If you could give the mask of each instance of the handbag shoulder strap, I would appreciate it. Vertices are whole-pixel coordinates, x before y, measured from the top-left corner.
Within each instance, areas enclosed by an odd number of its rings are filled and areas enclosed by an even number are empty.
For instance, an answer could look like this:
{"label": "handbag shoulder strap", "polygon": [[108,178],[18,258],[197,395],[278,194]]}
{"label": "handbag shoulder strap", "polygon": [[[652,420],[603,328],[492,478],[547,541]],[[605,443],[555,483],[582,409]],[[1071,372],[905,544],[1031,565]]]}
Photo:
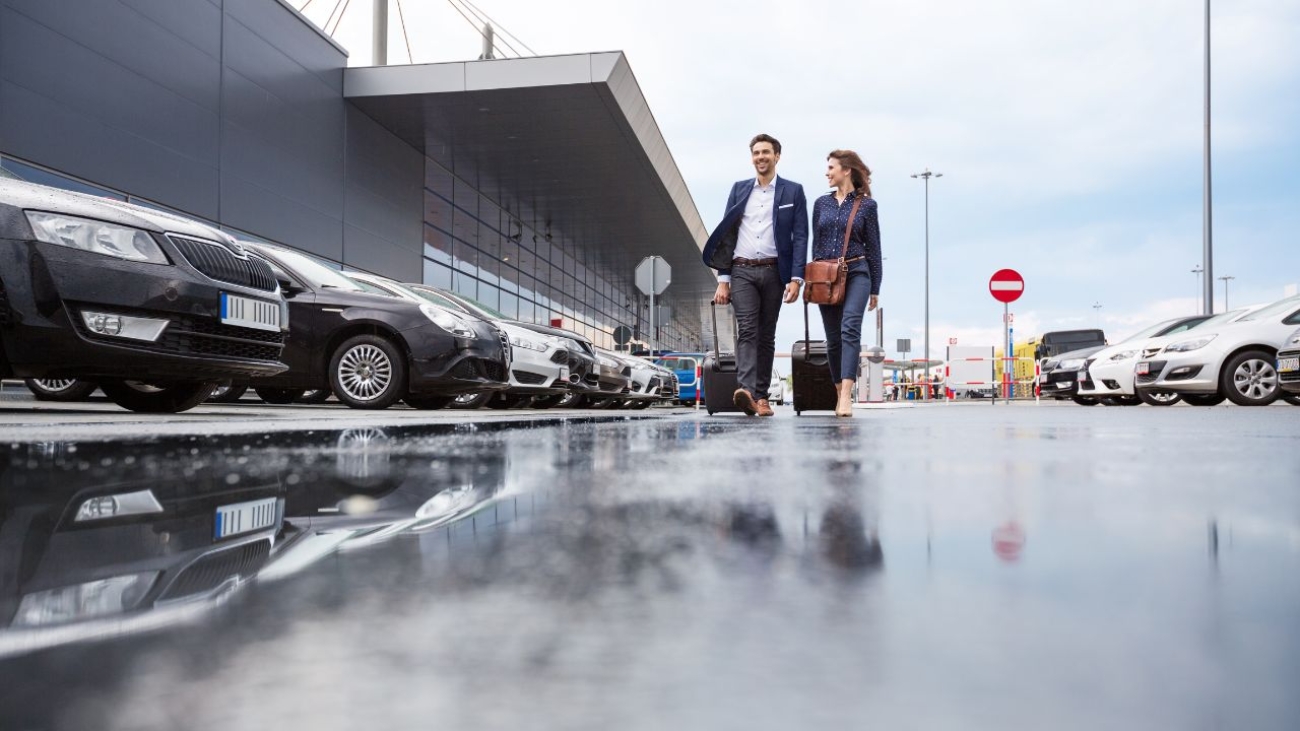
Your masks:
{"label": "handbag shoulder strap", "polygon": [[841,254],[839,258],[842,260],[847,256],[847,250],[849,246],[852,228],[856,217],[856,213],[865,194],[859,194],[851,208],[850,215],[845,229],[843,246]]}

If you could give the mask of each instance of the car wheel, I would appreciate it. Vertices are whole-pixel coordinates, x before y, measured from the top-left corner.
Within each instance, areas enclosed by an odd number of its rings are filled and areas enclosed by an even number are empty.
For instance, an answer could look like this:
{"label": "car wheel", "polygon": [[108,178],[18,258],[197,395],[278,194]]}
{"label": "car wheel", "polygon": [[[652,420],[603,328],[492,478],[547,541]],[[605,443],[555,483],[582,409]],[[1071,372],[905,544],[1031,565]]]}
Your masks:
{"label": "car wheel", "polygon": [[65,402],[86,400],[97,387],[97,383],[76,379],[30,379],[24,379],[25,384],[37,400],[44,401]]}
{"label": "car wheel", "polygon": [[218,384],[214,382],[189,382],[162,384],[154,384],[137,381],[113,380],[105,380],[99,386],[110,400],[122,407],[132,411],[144,413],[176,413],[190,409],[201,403],[209,397]]}
{"label": "car wheel", "polygon": [[576,392],[571,392],[566,394],[556,403],[556,407],[563,408],[576,408],[582,404],[586,397],[581,394]]}
{"label": "car wheel", "polygon": [[335,395],[348,407],[360,409],[385,409],[406,395],[406,358],[400,348],[389,339],[375,335],[358,335],[347,340],[335,351],[329,366],[330,384]]}
{"label": "car wheel", "polygon": [[300,389],[274,388],[272,387],[256,387],[254,390],[258,397],[268,404],[283,405],[291,404],[303,395],[304,390]]}
{"label": "car wheel", "polygon": [[653,402],[647,399],[645,400],[641,400],[630,404],[629,408],[633,410],[644,410],[650,407]]}
{"label": "car wheel", "polygon": [[1137,398],[1143,403],[1153,406],[1170,406],[1182,401],[1182,396],[1176,393],[1167,391],[1155,391],[1140,389],[1136,391]]}
{"label": "car wheel", "polygon": [[301,396],[294,400],[298,403],[309,404],[322,404],[326,402],[332,394],[331,389],[314,389],[307,391]]}
{"label": "car wheel", "polygon": [[1078,395],[1070,397],[1075,403],[1082,406],[1096,406],[1099,402],[1098,398],[1079,396]]}
{"label": "car wheel", "polygon": [[568,394],[558,394],[554,395],[534,398],[531,408],[542,409],[547,409],[558,406],[560,403]]}
{"label": "car wheel", "polygon": [[1300,394],[1282,393],[1281,399],[1292,405],[1300,406]]}
{"label": "car wheel", "polygon": [[491,392],[482,392],[480,393],[470,393],[460,395],[454,398],[451,408],[469,410],[477,409],[485,405],[495,393]]}
{"label": "car wheel", "polygon": [[412,408],[423,410],[435,410],[445,408],[453,403],[456,397],[447,396],[413,395],[409,393],[404,399],[405,403]]}
{"label": "car wheel", "polygon": [[1195,406],[1215,406],[1221,404],[1225,399],[1224,395],[1214,394],[1185,394],[1182,399],[1188,404]]}
{"label": "car wheel", "polygon": [[1130,406],[1139,405],[1143,402],[1135,396],[1109,396],[1100,398],[1100,402],[1104,405],[1109,406]]}
{"label": "car wheel", "polygon": [[215,403],[233,403],[239,401],[249,388],[245,385],[236,385],[229,382],[223,382],[217,387],[208,398],[208,402]]}
{"label": "car wheel", "polygon": [[1255,350],[1241,353],[1233,357],[1224,365],[1220,375],[1220,392],[1235,404],[1243,406],[1261,406],[1270,404],[1277,400],[1282,393],[1276,367],[1276,357],[1264,351]]}

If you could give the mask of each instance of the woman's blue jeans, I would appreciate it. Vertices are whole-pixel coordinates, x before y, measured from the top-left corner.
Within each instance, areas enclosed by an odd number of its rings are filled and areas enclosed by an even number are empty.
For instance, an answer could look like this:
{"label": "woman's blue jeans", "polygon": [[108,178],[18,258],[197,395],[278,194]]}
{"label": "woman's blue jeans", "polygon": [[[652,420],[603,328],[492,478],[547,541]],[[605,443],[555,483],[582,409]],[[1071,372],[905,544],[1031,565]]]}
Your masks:
{"label": "woman's blue jeans", "polygon": [[828,361],[833,380],[838,385],[844,378],[857,380],[862,344],[862,326],[865,312],[871,293],[871,278],[867,262],[863,259],[849,264],[845,296],[842,304],[833,306],[819,305],[826,335]]}

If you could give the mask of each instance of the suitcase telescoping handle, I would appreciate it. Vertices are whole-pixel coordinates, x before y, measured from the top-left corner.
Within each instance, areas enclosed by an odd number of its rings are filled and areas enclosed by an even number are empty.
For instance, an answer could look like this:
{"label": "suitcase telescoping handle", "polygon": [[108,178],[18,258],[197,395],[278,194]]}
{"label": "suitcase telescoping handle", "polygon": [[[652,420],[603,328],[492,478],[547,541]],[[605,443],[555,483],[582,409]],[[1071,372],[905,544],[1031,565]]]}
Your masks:
{"label": "suitcase telescoping handle", "polygon": [[715,363],[720,360],[719,335],[716,312],[716,303],[711,301],[711,310],[713,330],[714,340]]}
{"label": "suitcase telescoping handle", "polygon": [[805,361],[809,360],[810,348],[810,331],[808,307],[808,303],[805,301],[803,305],[805,324],[805,337],[804,341],[805,347]]}

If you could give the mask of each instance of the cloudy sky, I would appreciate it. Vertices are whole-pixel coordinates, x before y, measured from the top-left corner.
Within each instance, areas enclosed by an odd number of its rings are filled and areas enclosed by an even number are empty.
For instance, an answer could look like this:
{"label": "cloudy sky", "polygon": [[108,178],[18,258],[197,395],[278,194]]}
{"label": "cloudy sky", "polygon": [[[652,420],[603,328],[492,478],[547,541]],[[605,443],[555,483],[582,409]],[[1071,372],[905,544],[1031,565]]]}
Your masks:
{"label": "cloudy sky", "polygon": [[[872,169],[886,259],[882,291],[887,343],[908,336],[920,350],[925,299],[924,189],[910,174],[928,168],[945,176],[930,183],[931,353],[941,353],[951,337],[963,345],[992,345],[1000,340],[1001,308],[987,293],[987,278],[1000,267],[1017,268],[1028,281],[1025,297],[1013,307],[1018,338],[1053,329],[1102,325],[1113,340],[1150,322],[1199,310],[1196,267],[1202,257],[1203,4],[1192,0],[1070,0],[748,1],[473,0],[479,8],[541,55],[624,50],[707,225],[719,220],[730,183],[752,174],[745,145],[754,132],[767,131],[784,142],[779,174],[804,184],[811,198],[824,192],[824,154],[838,146],[858,150]],[[1231,275],[1230,304],[1262,303],[1293,292],[1300,278],[1300,4],[1293,0],[1236,0],[1213,9],[1215,276]],[[473,59],[482,40],[447,0],[401,0],[413,61],[421,63]],[[352,65],[370,64],[370,0],[346,0],[350,5],[335,36],[350,51]],[[791,305],[782,318],[777,348],[803,335],[801,314]],[[392,4],[391,64],[408,61],[396,3]],[[323,25],[337,0],[311,0],[305,14]],[[1216,303],[1223,308],[1223,283],[1216,282]]]}

